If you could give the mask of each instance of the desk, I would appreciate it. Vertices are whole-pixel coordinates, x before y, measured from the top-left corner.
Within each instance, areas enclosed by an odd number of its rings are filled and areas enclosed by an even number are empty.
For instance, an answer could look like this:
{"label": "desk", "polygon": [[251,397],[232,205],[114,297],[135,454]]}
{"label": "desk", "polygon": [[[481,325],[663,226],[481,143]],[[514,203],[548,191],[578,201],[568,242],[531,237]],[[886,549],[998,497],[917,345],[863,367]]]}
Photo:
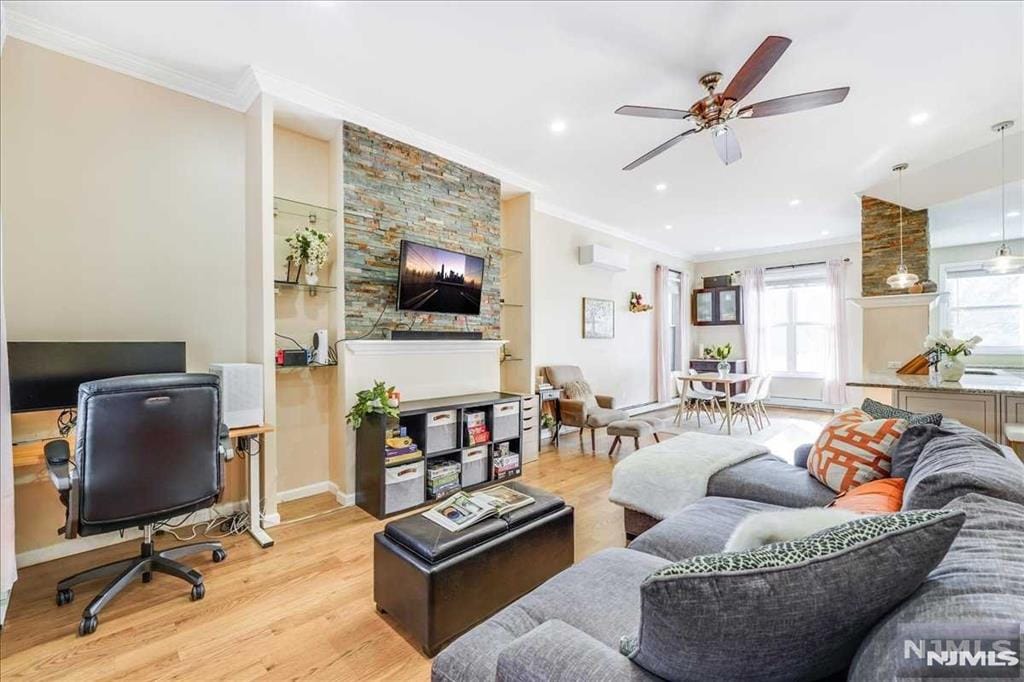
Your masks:
{"label": "desk", "polygon": [[[264,451],[266,434],[275,431],[272,425],[261,425],[229,429],[228,436],[235,441],[235,450],[244,453],[248,460],[248,471],[247,482],[249,509],[249,533],[263,549],[269,547],[275,543],[262,526],[260,517],[262,512],[261,495],[262,490],[260,466],[260,457]],[[49,441],[61,439],[42,439],[13,445],[13,456],[14,468],[45,465],[44,448]],[[73,454],[74,450],[74,434],[66,438]],[[250,456],[255,446],[255,456]]]}
{"label": "desk", "polygon": [[695,382],[708,383],[714,385],[722,385],[725,396],[726,410],[726,427],[728,436],[732,434],[732,404],[731,402],[733,385],[746,382],[755,377],[751,374],[733,373],[722,376],[717,373],[700,373],[695,375],[685,374],[678,376],[679,381],[690,383]]}

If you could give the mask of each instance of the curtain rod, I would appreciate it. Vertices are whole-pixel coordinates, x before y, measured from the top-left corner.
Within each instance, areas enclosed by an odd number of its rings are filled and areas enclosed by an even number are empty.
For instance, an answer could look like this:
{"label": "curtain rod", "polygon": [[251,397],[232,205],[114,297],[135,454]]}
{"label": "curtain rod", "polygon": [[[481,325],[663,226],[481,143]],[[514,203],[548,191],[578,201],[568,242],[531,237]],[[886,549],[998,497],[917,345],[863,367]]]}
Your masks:
{"label": "curtain rod", "polygon": [[[817,261],[815,262],[808,262],[795,264],[766,267],[765,270],[791,269],[794,268],[812,266],[827,264],[827,261]],[[850,262],[850,258],[843,258],[842,262]]]}

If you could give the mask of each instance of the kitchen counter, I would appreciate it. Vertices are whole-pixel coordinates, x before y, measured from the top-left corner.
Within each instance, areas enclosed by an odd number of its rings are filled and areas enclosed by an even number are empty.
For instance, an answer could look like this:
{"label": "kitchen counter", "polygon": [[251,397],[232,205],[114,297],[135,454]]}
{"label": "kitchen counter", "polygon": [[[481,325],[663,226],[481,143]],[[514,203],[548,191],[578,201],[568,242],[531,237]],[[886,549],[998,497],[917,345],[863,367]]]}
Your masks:
{"label": "kitchen counter", "polygon": [[996,369],[997,370],[984,370],[993,374],[975,374],[965,373],[959,382],[940,382],[938,378],[924,375],[906,375],[893,372],[884,372],[866,373],[859,379],[848,381],[847,386],[929,391],[970,393],[993,393],[1024,396],[1024,375]]}

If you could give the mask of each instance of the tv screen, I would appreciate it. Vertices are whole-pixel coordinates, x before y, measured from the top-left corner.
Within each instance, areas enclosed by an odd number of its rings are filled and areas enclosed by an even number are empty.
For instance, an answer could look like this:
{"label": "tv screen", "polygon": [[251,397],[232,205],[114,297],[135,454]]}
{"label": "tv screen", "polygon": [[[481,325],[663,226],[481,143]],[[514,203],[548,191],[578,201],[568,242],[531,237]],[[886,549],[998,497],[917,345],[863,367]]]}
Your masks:
{"label": "tv screen", "polygon": [[480,315],[484,266],[483,258],[403,240],[401,246],[398,294],[398,308],[402,310],[473,315]]}
{"label": "tv screen", "polygon": [[10,392],[12,412],[19,412],[76,407],[79,384],[89,381],[129,375],[185,372],[185,342],[9,342],[7,346],[10,372]]}

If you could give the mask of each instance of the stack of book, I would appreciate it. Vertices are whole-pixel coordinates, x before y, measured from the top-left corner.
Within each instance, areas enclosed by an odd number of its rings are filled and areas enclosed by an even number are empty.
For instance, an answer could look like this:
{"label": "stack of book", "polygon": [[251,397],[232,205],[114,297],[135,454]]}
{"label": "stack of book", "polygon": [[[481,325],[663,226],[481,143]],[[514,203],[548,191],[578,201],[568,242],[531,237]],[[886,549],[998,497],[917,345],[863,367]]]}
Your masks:
{"label": "stack of book", "polygon": [[422,457],[422,453],[416,443],[410,438],[404,435],[389,434],[385,441],[385,466],[394,466],[418,460]]}
{"label": "stack of book", "polygon": [[495,447],[493,455],[493,464],[494,478],[499,479],[508,477],[518,472],[520,465],[519,455],[510,451],[508,443],[500,443]]}
{"label": "stack of book", "polygon": [[465,414],[465,420],[467,432],[466,434],[469,445],[476,445],[489,442],[491,437],[486,422],[486,413],[481,411],[479,412],[469,412]]}
{"label": "stack of book", "polygon": [[459,462],[448,460],[444,460],[428,465],[426,474],[428,495],[433,498],[441,497],[461,489],[460,476],[461,466]]}

